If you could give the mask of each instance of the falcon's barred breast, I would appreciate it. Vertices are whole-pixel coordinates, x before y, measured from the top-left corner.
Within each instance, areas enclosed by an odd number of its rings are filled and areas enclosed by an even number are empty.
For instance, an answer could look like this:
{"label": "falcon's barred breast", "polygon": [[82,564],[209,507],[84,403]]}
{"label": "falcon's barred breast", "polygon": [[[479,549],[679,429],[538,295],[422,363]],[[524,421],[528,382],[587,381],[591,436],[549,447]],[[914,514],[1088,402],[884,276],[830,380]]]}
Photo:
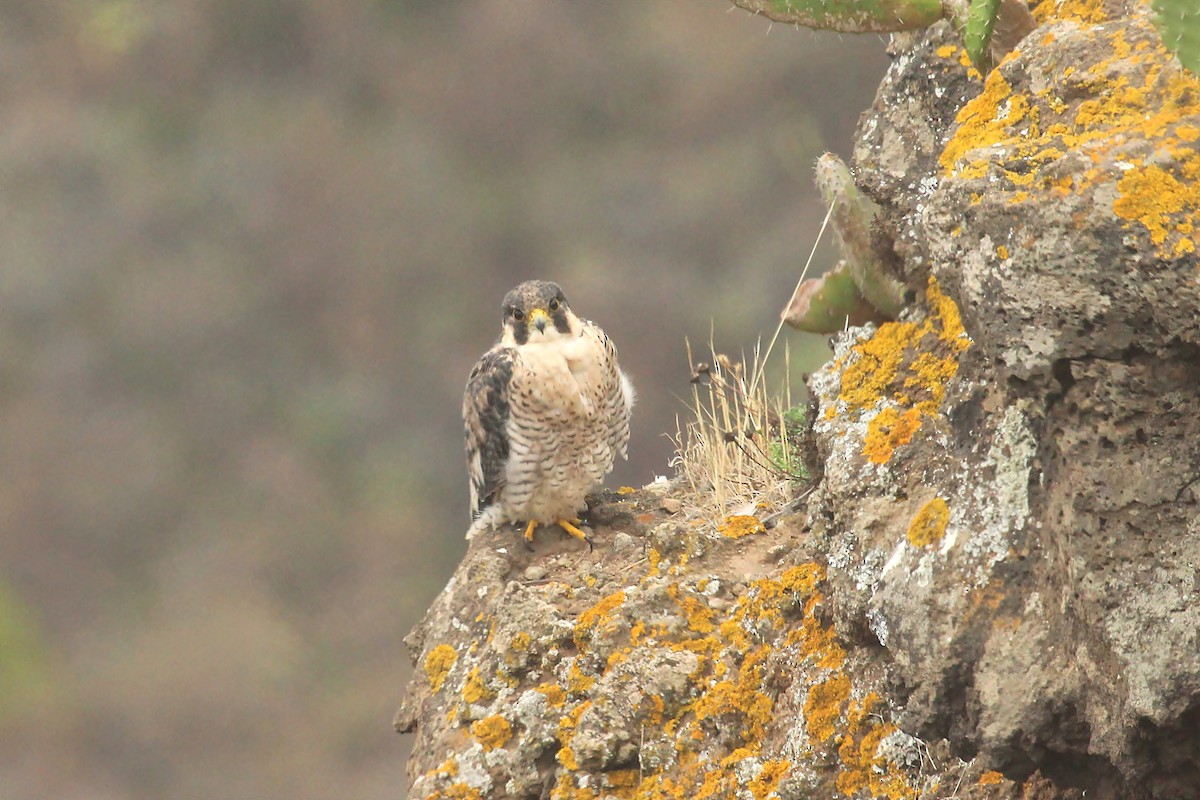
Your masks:
{"label": "falcon's barred breast", "polygon": [[525,537],[530,540],[537,523],[556,523],[580,539],[585,537],[573,524],[586,506],[585,495],[600,484],[619,454],[626,458],[630,412],[634,397],[631,384],[618,367],[616,347],[598,326],[579,317],[571,310],[559,285],[545,281],[525,281],[507,294],[502,305],[502,333],[499,342],[480,359],[468,378],[463,405],[472,520],[468,539],[483,527],[510,522],[526,523]]}

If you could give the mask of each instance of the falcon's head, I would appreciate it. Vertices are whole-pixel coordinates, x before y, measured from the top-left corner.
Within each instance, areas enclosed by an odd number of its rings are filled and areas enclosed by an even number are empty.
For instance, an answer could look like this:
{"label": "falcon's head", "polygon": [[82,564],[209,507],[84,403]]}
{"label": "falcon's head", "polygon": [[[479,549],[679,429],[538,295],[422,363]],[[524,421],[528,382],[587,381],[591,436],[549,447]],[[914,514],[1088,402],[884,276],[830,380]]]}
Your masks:
{"label": "falcon's head", "polygon": [[581,328],[581,321],[569,308],[563,292],[557,284],[548,281],[532,280],[520,284],[505,296],[502,306],[502,343],[510,345],[520,345],[551,342],[578,335]]}

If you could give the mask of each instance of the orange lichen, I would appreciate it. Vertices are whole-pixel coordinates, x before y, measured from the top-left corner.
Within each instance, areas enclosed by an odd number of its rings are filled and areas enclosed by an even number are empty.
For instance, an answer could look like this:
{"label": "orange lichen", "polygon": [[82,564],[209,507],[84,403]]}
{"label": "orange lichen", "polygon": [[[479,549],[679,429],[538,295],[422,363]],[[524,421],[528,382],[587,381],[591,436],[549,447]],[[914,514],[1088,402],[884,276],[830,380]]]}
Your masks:
{"label": "orange lichen", "polygon": [[545,696],[547,704],[552,708],[560,707],[565,703],[566,697],[566,692],[560,685],[553,683],[542,683],[534,689]]}
{"label": "orange lichen", "polygon": [[624,591],[618,591],[605,597],[593,606],[579,615],[574,630],[574,637],[577,645],[582,646],[585,641],[593,637],[597,631],[611,630],[616,622],[612,612],[625,602],[626,596]]}
{"label": "orange lichen", "polygon": [[459,782],[450,785],[443,790],[437,791],[427,796],[425,800],[484,800],[483,796],[474,788],[463,782]]}
{"label": "orange lichen", "polygon": [[946,501],[938,496],[924,504],[910,522],[907,533],[907,540],[912,546],[920,548],[929,546],[938,542],[943,538],[949,519],[949,509]]}
{"label": "orange lichen", "polygon": [[963,327],[957,306],[941,290],[936,280],[931,277],[925,294],[929,313],[922,323],[894,322],[882,324],[871,338],[854,346],[850,354],[854,359],[843,371],[839,398],[851,413],[867,413],[876,409],[882,399],[884,406],[870,419],[862,453],[873,463],[882,464],[890,460],[896,448],[910,442],[926,417],[935,415],[945,394],[946,383],[957,373],[960,354],[972,344]]}
{"label": "orange lichen", "polygon": [[604,773],[604,777],[611,788],[619,789],[636,787],[639,779],[639,770],[635,769],[627,769],[623,770],[615,770]]}
{"label": "orange lichen", "polygon": [[462,693],[463,700],[469,704],[488,702],[495,698],[495,693],[486,686],[478,667],[474,667],[469,671],[463,686]]}
{"label": "orange lichen", "polygon": [[1033,14],[1038,23],[1044,23],[1052,19],[1069,20],[1087,24],[1097,24],[1106,21],[1107,16],[1104,10],[1102,0],[1041,0],[1033,10]]}
{"label": "orange lichen", "polygon": [[[857,712],[876,701],[853,702],[855,691],[849,674],[842,671],[847,657],[831,625],[821,621],[819,610],[824,600],[819,589],[827,574],[822,564],[810,563],[789,567],[776,576],[750,580],[731,610],[711,609],[698,591],[703,581],[669,583],[664,587],[667,616],[684,622],[630,621],[634,612],[622,591],[606,596],[580,615],[575,626],[577,652],[561,679],[535,686],[550,706],[561,709],[557,732],[560,775],[549,796],[561,800],[610,797],[649,800],[716,800],[737,795],[769,800],[794,764],[762,753],[775,709],[772,675],[778,668],[779,648],[788,648],[787,662],[800,666],[799,678],[811,687],[805,707],[807,731],[814,744],[857,742],[845,752],[864,764],[874,756],[879,738],[887,734],[882,722],[863,722]],[[654,774],[630,769],[602,773],[581,765],[573,738],[583,716],[593,706],[589,696],[601,676],[645,655],[637,647],[689,653],[695,664],[688,668],[686,693],[672,700],[641,686],[633,701],[642,735],[671,742],[676,750],[670,767]],[[512,733],[490,718],[472,726],[471,735],[487,747],[503,747]],[[892,766],[879,759],[870,764],[885,777],[864,784],[891,798],[885,780],[893,780]],[[595,658],[596,633],[604,631],[605,659]]]}
{"label": "orange lichen", "polygon": [[901,411],[893,407],[884,408],[870,423],[867,440],[864,444],[863,453],[872,463],[883,464],[890,460],[896,448],[909,443],[921,425],[922,414],[932,413],[933,409],[924,403],[916,407]]}
{"label": "orange lichen", "polygon": [[805,564],[789,568],[780,575],[778,582],[784,591],[807,597],[815,591],[818,584],[826,578],[826,570],[822,565],[811,562]]}
{"label": "orange lichen", "polygon": [[836,635],[832,627],[822,625],[812,614],[815,602],[806,607],[805,616],[800,628],[789,633],[788,643],[798,643],[801,655],[808,659],[817,667],[827,669],[838,669],[843,665],[846,657],[845,650],[837,641]]}
{"label": "orange lichen", "polygon": [[895,800],[911,800],[918,793],[901,770],[878,754],[878,749],[882,740],[897,730],[896,725],[885,721],[874,712],[881,703],[878,693],[871,692],[858,701],[851,701],[847,708],[844,727],[847,732],[842,736],[838,749],[840,768],[835,782],[840,792],[848,797],[858,794],[863,788],[868,789],[871,797]]}
{"label": "orange lichen", "polygon": [[724,538],[737,539],[750,535],[764,532],[765,528],[759,518],[749,515],[733,515],[726,518],[716,529]]}
{"label": "orange lichen", "polygon": [[512,725],[501,716],[493,715],[477,721],[470,726],[471,735],[481,744],[485,751],[490,751],[504,746],[512,736]]}
{"label": "orange lichen", "polygon": [[701,634],[708,634],[716,628],[715,621],[715,614],[712,609],[698,600],[694,596],[681,594],[678,584],[672,584],[668,589],[668,595],[679,607],[685,616],[689,630]]}
{"label": "orange lichen", "polygon": [[991,785],[1000,784],[1004,779],[1003,775],[1000,772],[994,771],[983,772],[978,781],[979,785]]}
{"label": "orange lichen", "polygon": [[844,673],[839,673],[809,688],[807,699],[804,706],[804,717],[806,728],[810,738],[819,743],[827,742],[835,733],[835,725],[842,716],[844,704],[849,700],[851,692],[851,681]]}
{"label": "orange lichen", "polygon": [[765,659],[769,652],[768,648],[760,647],[750,651],[731,679],[714,682],[691,707],[697,719],[702,722],[710,718],[736,716],[742,720],[741,735],[745,740],[752,741],[761,738],[770,719],[773,706],[772,699],[761,691]]}
{"label": "orange lichen", "polygon": [[1194,252],[1195,248],[1192,237],[1200,210],[1200,159],[1190,159],[1181,165],[1182,180],[1156,165],[1146,165],[1139,169],[1130,170],[1116,183],[1120,195],[1114,203],[1114,211],[1124,219],[1138,221],[1146,228],[1154,245],[1162,245],[1172,232],[1178,232],[1175,247],[1175,255]]}
{"label": "orange lichen", "polygon": [[1007,260],[1010,255],[1008,247],[1004,245],[1000,245],[996,247],[996,253],[998,257],[1002,260]]}
{"label": "orange lichen", "polygon": [[766,800],[774,795],[780,782],[787,774],[791,766],[791,762],[783,759],[771,759],[763,762],[762,767],[757,776],[748,782],[746,787],[750,792],[752,797],[756,800]]}
{"label": "orange lichen", "polygon": [[450,645],[440,644],[427,654],[424,664],[424,668],[431,690],[436,693],[440,690],[447,676],[457,659],[457,652]]}
{"label": "orange lichen", "polygon": [[598,796],[596,792],[588,786],[576,786],[573,773],[566,772],[561,775],[549,794],[549,800],[597,800]]}
{"label": "orange lichen", "polygon": [[[953,171],[966,154],[991,144],[1005,137],[1009,128],[1023,121],[1024,114],[1028,107],[1027,101],[1012,105],[1012,88],[999,71],[993,70],[986,78],[983,92],[965,105],[957,114],[956,121],[959,127],[950,141],[946,145],[938,161],[945,173]],[[964,177],[982,177],[987,174],[988,162],[982,159],[971,164],[969,173],[964,173],[961,167],[955,174]]]}
{"label": "orange lichen", "polygon": [[579,703],[564,716],[560,719],[557,731],[557,738],[562,746],[556,757],[560,764],[569,770],[578,770],[578,765],[574,752],[570,746],[571,741],[580,718],[591,705],[591,701],[584,701]]}
{"label": "orange lichen", "polygon": [[647,554],[647,559],[649,566],[648,577],[656,577],[660,575],[660,565],[662,561],[662,554],[656,549],[652,547]]}
{"label": "orange lichen", "polygon": [[567,691],[574,695],[582,695],[590,691],[594,684],[596,679],[581,670],[578,658],[571,665],[566,678],[566,687]]}
{"label": "orange lichen", "polygon": [[[1013,87],[999,69],[989,73],[982,93],[964,105],[956,118],[958,125],[939,158],[943,173],[960,179],[999,178],[988,192],[1006,191],[1006,203],[1022,202],[1041,194],[1112,198],[1112,211],[1130,228],[1143,228],[1163,258],[1191,257],[1196,251],[1195,230],[1200,224],[1200,151],[1193,145],[1200,136],[1200,78],[1179,66],[1146,19],[1132,18],[1119,25],[1096,27],[1083,34],[1095,40],[1091,63],[1077,63],[1063,70],[1057,79],[1035,89]],[[1090,24],[1106,19],[1099,0],[1045,0],[1036,11],[1045,20],[1068,20]],[[1082,157],[1105,168],[1081,172],[1072,166],[1073,179],[1068,180],[1059,164],[1066,157]],[[1058,37],[1040,46],[1078,49],[1078,37]],[[1098,192],[1101,185],[1116,189]]]}

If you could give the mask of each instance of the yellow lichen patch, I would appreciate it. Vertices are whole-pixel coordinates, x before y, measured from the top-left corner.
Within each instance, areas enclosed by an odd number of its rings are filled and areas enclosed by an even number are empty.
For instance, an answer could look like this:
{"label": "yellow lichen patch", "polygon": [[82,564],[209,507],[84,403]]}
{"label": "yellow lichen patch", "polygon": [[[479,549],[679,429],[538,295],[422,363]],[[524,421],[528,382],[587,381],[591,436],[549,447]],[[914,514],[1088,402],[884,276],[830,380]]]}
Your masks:
{"label": "yellow lichen patch", "polygon": [[573,772],[566,772],[561,775],[549,794],[549,800],[596,800],[599,796],[590,786],[577,786]]}
{"label": "yellow lichen patch", "polygon": [[894,724],[882,720],[873,710],[882,702],[878,694],[871,692],[859,701],[851,701],[848,706],[845,721],[845,731],[838,748],[839,771],[835,783],[841,793],[849,797],[867,788],[871,797],[895,800],[911,800],[918,794],[902,771],[878,754],[880,741],[898,729]]}
{"label": "yellow lichen patch", "polygon": [[566,679],[566,687],[567,691],[574,695],[582,695],[591,690],[595,683],[595,678],[583,672],[579,665],[579,661],[575,660],[571,665],[568,671]]}
{"label": "yellow lichen patch", "polygon": [[766,725],[770,720],[774,701],[761,691],[764,668],[763,663],[769,652],[768,647],[759,647],[749,653],[731,679],[718,681],[710,686],[691,707],[698,721],[703,721],[712,718],[735,716],[742,720],[741,737],[748,741],[756,741],[764,734]]}
{"label": "yellow lichen patch", "polygon": [[440,644],[427,654],[424,664],[424,669],[432,692],[439,692],[447,676],[457,659],[457,652],[450,645]]}
{"label": "yellow lichen patch", "polygon": [[685,615],[689,630],[701,634],[708,634],[716,628],[714,611],[692,596],[681,593],[679,584],[672,584],[668,589],[668,594]]}
{"label": "yellow lichen patch", "polygon": [[516,668],[526,662],[528,656],[531,652],[533,644],[532,637],[527,632],[518,632],[509,639],[507,648],[502,648],[501,653],[505,665],[510,668]]}
{"label": "yellow lichen patch", "polygon": [[1052,19],[1069,20],[1087,24],[1097,24],[1106,21],[1107,15],[1104,10],[1102,0],[1042,0],[1033,8],[1033,14],[1037,22],[1044,23]]}
{"label": "yellow lichen patch", "polygon": [[809,690],[804,709],[805,724],[810,738],[819,743],[827,742],[836,732],[835,724],[842,718],[844,704],[850,699],[851,685],[849,678],[844,674],[838,673],[823,681],[812,686]]}
{"label": "yellow lichen patch", "polygon": [[1120,195],[1114,203],[1114,211],[1124,219],[1138,221],[1145,227],[1154,245],[1162,245],[1171,233],[1178,233],[1176,249],[1178,254],[1193,252],[1195,248],[1191,237],[1200,218],[1200,158],[1187,160],[1182,166],[1182,180],[1156,165],[1147,165],[1127,171],[1117,184]]}
{"label": "yellow lichen patch", "polygon": [[851,356],[854,360],[843,370],[839,398],[851,413],[869,413],[885,402],[869,422],[862,453],[873,463],[882,464],[890,460],[896,448],[910,442],[926,417],[935,415],[945,394],[946,384],[957,373],[960,354],[972,345],[963,328],[957,305],[941,291],[936,280],[931,277],[926,292],[929,314],[922,323],[894,322],[882,324],[873,337],[852,347]]}
{"label": "yellow lichen patch", "polygon": [[765,528],[759,518],[749,515],[733,515],[726,518],[716,529],[724,538],[737,539],[750,535],[764,532]]}
{"label": "yellow lichen patch", "polygon": [[581,716],[592,705],[591,701],[583,701],[575,706],[569,713],[560,720],[557,731],[557,738],[561,745],[556,757],[559,763],[568,770],[574,771],[579,769],[573,749],[569,746]]}
{"label": "yellow lichen patch", "polygon": [[918,406],[901,411],[893,407],[884,408],[869,424],[868,435],[864,444],[863,453],[873,464],[884,464],[890,460],[896,448],[909,443],[921,425],[921,417],[923,413],[933,413],[927,402]]}
{"label": "yellow lichen patch", "polygon": [[474,666],[468,673],[462,692],[463,701],[470,704],[489,702],[496,697],[495,692],[491,691],[486,685],[478,668]]}
{"label": "yellow lichen patch", "polygon": [[786,776],[791,766],[791,762],[783,759],[772,759],[764,762],[758,775],[747,784],[747,788],[755,800],[766,800],[774,796],[780,781]]}
{"label": "yellow lichen patch", "polygon": [[[626,789],[632,789],[636,787],[639,779],[639,770],[635,769],[627,769],[623,770],[615,770],[604,773],[604,777],[610,788],[618,790]],[[623,795],[618,791],[618,796],[631,796],[627,794]]]}
{"label": "yellow lichen patch", "polygon": [[470,727],[471,734],[482,746],[485,751],[490,751],[504,746],[512,736],[512,725],[501,716],[495,715],[474,722]]}
{"label": "yellow lichen patch", "polygon": [[650,707],[647,719],[650,724],[658,725],[663,722],[666,707],[665,702],[659,695],[647,695],[647,701]]}
{"label": "yellow lichen patch", "polygon": [[427,796],[425,800],[484,800],[483,796],[474,788],[463,782],[459,782],[449,785],[446,789],[437,791]]}
{"label": "yellow lichen patch", "polygon": [[[1058,37],[1040,46],[1079,49],[1078,36],[1090,36],[1089,59],[1062,70],[1056,79],[1035,89],[1010,85],[999,69],[989,74],[983,92],[959,110],[956,129],[939,158],[944,174],[962,179],[990,178],[989,197],[1000,195],[1010,204],[1045,194],[1059,198],[1070,192],[1085,198],[1111,198],[1112,209],[1130,229],[1144,228],[1162,258],[1175,258],[1196,253],[1195,230],[1200,224],[1200,151],[1193,145],[1200,135],[1200,78],[1177,64],[1147,19],[1130,18],[1117,25],[1095,27],[1074,37]],[[1106,20],[1100,0],[1044,0],[1036,12],[1044,21],[1065,20],[1091,24]],[[1061,163],[1066,157],[1087,159],[1102,166],[1066,181]]]}
{"label": "yellow lichen patch", "polygon": [[[809,687],[804,710],[808,736],[827,755],[843,750],[851,765],[837,764],[837,772],[873,770],[880,775],[861,784],[887,798],[912,797],[898,793],[908,786],[897,778],[896,767],[876,757],[879,741],[892,730],[878,714],[865,718],[878,700],[874,695],[855,703],[856,688],[843,668],[847,657],[831,626],[819,620],[825,569],[816,562],[790,567],[777,576],[750,581],[731,610],[713,610],[684,582],[665,586],[666,601],[687,623],[630,622],[626,597],[609,595],[580,617],[579,651],[561,684],[543,684],[538,690],[559,700],[565,711],[557,726],[559,776],[549,796],[562,799],[612,797],[645,800],[715,800],[733,797],[776,798],[781,781],[795,765],[764,752],[775,707],[776,675],[782,663],[800,667],[788,678]],[[582,766],[573,741],[582,716],[593,706],[586,696],[590,680],[637,657],[637,641],[665,650],[693,654],[695,665],[688,668],[686,693],[667,699],[645,686],[634,700],[638,734],[675,748],[668,766],[656,772],[637,770],[597,772]],[[592,632],[602,626],[612,632],[627,631],[629,646],[615,646],[612,637],[606,639],[607,663],[597,671]]]}
{"label": "yellow lichen patch", "polygon": [[783,572],[778,581],[784,591],[807,597],[815,592],[818,584],[826,578],[825,568],[819,564],[811,562],[805,564],[789,568]]}
{"label": "yellow lichen patch", "polygon": [[[939,162],[944,172],[951,173],[967,154],[981,147],[987,146],[1004,137],[1009,126],[1021,122],[1022,116],[1011,105],[1012,88],[999,71],[993,70],[987,75],[983,92],[965,105],[957,114],[956,121],[959,127],[952,139],[948,142],[939,158]],[[987,162],[982,160],[973,164],[969,174],[957,173],[966,177],[983,177],[987,171]]]}
{"label": "yellow lichen patch", "polygon": [[855,346],[852,351],[858,358],[843,371],[839,399],[844,402],[853,410],[871,408],[885,395],[901,368],[906,349],[916,346],[919,341],[918,326],[912,323],[884,323],[870,339]]}
{"label": "yellow lichen patch", "polygon": [[1010,255],[1008,247],[1004,245],[1000,245],[996,247],[996,253],[998,257],[1002,260],[1007,260]]}
{"label": "yellow lichen patch", "polygon": [[844,664],[846,655],[844,648],[838,643],[834,629],[830,626],[822,625],[812,613],[820,597],[816,596],[806,607],[805,616],[799,628],[790,632],[787,639],[788,644],[799,644],[800,653],[817,667],[825,669],[838,669]]}
{"label": "yellow lichen patch", "polygon": [[575,758],[575,751],[571,750],[570,746],[559,747],[558,753],[554,756],[566,769],[573,770],[580,769],[580,765]]}
{"label": "yellow lichen patch", "polygon": [[662,554],[656,549],[652,547],[648,550],[647,559],[649,566],[648,577],[656,577],[660,575],[660,565],[662,561]]}
{"label": "yellow lichen patch", "polygon": [[993,771],[983,772],[978,781],[979,785],[993,785],[1001,783],[1004,779],[1003,775],[999,772]]}
{"label": "yellow lichen patch", "polygon": [[949,509],[946,501],[939,497],[935,497],[921,507],[910,523],[907,533],[907,540],[912,546],[920,548],[929,546],[940,541],[944,535],[949,519]]}
{"label": "yellow lichen patch", "polygon": [[611,630],[617,621],[612,613],[625,602],[626,596],[624,591],[618,591],[603,598],[593,606],[579,615],[574,630],[574,637],[577,645],[581,646],[598,631]]}
{"label": "yellow lichen patch", "polygon": [[560,707],[565,703],[566,697],[566,692],[560,685],[553,683],[542,683],[534,689],[545,696],[547,704],[552,708]]}
{"label": "yellow lichen patch", "polygon": [[627,486],[622,486],[617,489],[617,493],[620,495],[627,495],[631,494],[636,493],[637,490],[633,487]]}

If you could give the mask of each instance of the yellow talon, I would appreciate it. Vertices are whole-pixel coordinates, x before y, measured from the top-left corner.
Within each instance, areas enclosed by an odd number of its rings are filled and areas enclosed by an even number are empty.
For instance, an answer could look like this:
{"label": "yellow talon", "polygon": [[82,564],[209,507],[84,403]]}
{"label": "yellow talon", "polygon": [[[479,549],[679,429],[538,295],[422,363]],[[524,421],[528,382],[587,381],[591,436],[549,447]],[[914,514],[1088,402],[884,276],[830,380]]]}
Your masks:
{"label": "yellow talon", "polygon": [[571,535],[589,544],[591,543],[587,535],[573,524],[564,519],[556,520],[558,525]]}
{"label": "yellow talon", "polygon": [[532,542],[535,530],[538,523],[536,519],[530,520],[524,533],[524,537],[527,541]]}

